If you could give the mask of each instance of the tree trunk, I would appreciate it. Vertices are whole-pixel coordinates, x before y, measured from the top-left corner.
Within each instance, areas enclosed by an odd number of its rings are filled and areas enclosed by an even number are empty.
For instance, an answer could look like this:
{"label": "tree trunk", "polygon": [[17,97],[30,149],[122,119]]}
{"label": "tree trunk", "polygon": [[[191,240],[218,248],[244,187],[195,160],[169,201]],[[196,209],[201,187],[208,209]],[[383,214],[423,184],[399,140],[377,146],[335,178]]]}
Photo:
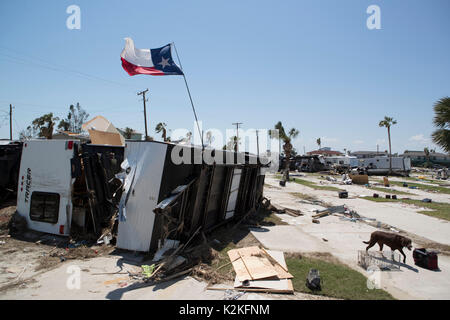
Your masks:
{"label": "tree trunk", "polygon": [[283,147],[284,148],[285,158],[286,158],[285,165],[285,171],[286,181],[289,181],[290,179],[289,175],[290,163],[290,159],[292,147],[293,146],[289,143],[291,142],[286,142]]}
{"label": "tree trunk", "polygon": [[391,127],[386,128],[388,129],[388,133],[389,147],[389,173],[391,176],[392,172],[392,160],[391,145],[390,128]]}

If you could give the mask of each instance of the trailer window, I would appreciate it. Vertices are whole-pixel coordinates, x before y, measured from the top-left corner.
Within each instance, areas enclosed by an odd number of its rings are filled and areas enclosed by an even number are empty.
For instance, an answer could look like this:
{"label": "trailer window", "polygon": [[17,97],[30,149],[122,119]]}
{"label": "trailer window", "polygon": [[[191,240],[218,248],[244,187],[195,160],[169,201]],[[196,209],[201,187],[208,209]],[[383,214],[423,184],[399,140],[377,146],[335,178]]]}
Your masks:
{"label": "trailer window", "polygon": [[59,194],[55,193],[37,192],[33,192],[31,197],[30,214],[30,219],[32,220],[51,223],[57,223],[58,219],[59,205],[60,198]]}

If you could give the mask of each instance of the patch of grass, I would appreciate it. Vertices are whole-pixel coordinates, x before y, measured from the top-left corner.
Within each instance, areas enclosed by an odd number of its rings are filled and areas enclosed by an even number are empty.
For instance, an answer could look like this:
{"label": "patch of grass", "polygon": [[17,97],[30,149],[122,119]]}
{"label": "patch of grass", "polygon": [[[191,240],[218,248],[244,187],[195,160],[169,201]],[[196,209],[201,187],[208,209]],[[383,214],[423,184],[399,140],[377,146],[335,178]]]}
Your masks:
{"label": "patch of grass", "polygon": [[[413,186],[411,187],[416,187],[421,190],[435,192],[439,193],[450,194],[450,188],[441,186],[435,186],[427,185],[419,183],[413,183],[404,181],[408,184],[408,187]],[[402,186],[404,182],[402,181],[390,181],[389,183],[393,185]]]}
{"label": "patch of grass", "polygon": [[429,178],[421,179],[420,179],[417,177],[405,177],[403,178],[410,181],[425,182],[436,184],[445,184],[449,182],[445,180],[437,180]]}
{"label": "patch of grass", "polygon": [[236,245],[232,242],[231,242],[221,249],[217,251],[217,255],[213,260],[211,263],[211,267],[222,277],[226,279],[232,280],[233,279],[235,275],[234,270],[229,258],[227,253],[228,251],[236,248]]}
{"label": "patch of grass", "polygon": [[408,192],[400,191],[392,189],[380,187],[374,187],[370,186],[372,187],[368,187],[369,189],[381,192],[393,194],[400,195],[412,195],[412,194]]}
{"label": "patch of grass", "polygon": [[248,231],[248,228],[241,228],[231,229],[228,227],[224,226],[215,231],[213,239],[217,239],[219,241],[210,241],[209,243],[215,254],[212,260],[208,264],[207,272],[209,273],[220,282],[223,280],[228,281],[234,281],[235,273],[232,265],[228,256],[228,251],[232,249],[253,246],[259,246],[260,244],[256,238]]}
{"label": "patch of grass", "polygon": [[[367,289],[367,278],[362,274],[344,265],[307,257],[287,257],[286,260],[289,272],[295,277],[292,280],[295,291],[343,299],[354,300],[393,300],[394,298],[387,292],[381,289]],[[313,268],[319,270],[321,279],[321,291],[311,291],[305,284],[308,271]]]}
{"label": "patch of grass", "polygon": [[417,212],[419,213],[450,221],[450,203],[435,202],[427,203],[420,200],[406,199],[397,199],[397,200],[381,198],[364,197],[361,199],[364,199],[376,202],[398,202],[415,205],[415,206],[429,209],[432,211],[426,210],[422,210]]}
{"label": "patch of grass", "polygon": [[253,214],[249,216],[246,220],[248,223],[255,224],[261,226],[285,225],[287,224],[287,223],[283,221],[270,210],[263,208],[261,208]]}
{"label": "patch of grass", "polygon": [[343,191],[345,190],[336,187],[330,186],[325,186],[319,185],[315,183],[310,181],[297,178],[293,178],[292,181],[293,182],[318,190],[337,191]]}

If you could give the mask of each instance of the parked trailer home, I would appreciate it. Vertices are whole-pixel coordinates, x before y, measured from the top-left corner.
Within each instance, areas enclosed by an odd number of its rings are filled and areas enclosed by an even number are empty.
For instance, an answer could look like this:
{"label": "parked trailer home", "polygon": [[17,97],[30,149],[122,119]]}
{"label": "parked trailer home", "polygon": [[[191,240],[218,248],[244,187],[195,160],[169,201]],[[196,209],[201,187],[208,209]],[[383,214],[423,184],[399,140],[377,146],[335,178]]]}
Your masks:
{"label": "parked trailer home", "polygon": [[353,168],[358,166],[358,161],[357,157],[353,156],[330,156],[328,157],[324,157],[324,160],[328,168],[329,167],[330,168],[334,166],[340,167]]}
{"label": "parked trailer home", "polygon": [[79,227],[82,232],[90,232],[98,236],[101,234],[102,229],[108,225],[115,211],[113,199],[113,192],[120,184],[119,180],[114,181],[114,176],[120,169],[120,164],[123,158],[123,147],[87,145],[79,145],[79,142],[70,140],[32,140],[24,142],[21,159],[17,197],[17,212],[26,219],[28,227],[33,230],[59,235],[68,236],[73,222]]}
{"label": "parked trailer home", "polygon": [[[359,167],[364,167],[369,175],[384,175],[389,173],[390,163],[389,157],[383,156],[368,158],[359,159]],[[400,175],[409,175],[411,168],[411,159],[402,157],[392,157],[392,173]]]}
{"label": "parked trailer home", "polygon": [[[198,160],[197,155],[202,155],[201,147],[183,146],[157,142],[126,141],[125,160],[121,167],[125,170],[124,183],[124,191],[121,198],[117,243],[117,247],[135,251],[154,251],[161,247],[167,239],[185,241],[199,229],[206,232],[233,219],[238,219],[251,210],[255,208],[262,195],[265,168],[258,162],[256,157],[239,153],[215,150],[218,159],[233,158],[233,163],[221,164],[219,160],[209,165],[202,161],[195,163],[194,158]],[[179,163],[176,154],[182,154],[184,159],[188,159],[190,163]],[[236,163],[237,157],[242,157],[244,161],[240,164]]]}

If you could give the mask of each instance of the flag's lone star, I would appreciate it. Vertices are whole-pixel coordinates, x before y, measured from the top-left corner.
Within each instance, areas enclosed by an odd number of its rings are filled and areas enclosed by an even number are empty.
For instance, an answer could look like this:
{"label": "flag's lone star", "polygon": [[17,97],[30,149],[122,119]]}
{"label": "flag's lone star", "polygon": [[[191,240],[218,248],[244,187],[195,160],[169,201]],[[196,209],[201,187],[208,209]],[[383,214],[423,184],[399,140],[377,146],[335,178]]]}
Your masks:
{"label": "flag's lone star", "polygon": [[170,66],[170,63],[168,62],[169,60],[169,58],[165,59],[166,58],[162,57],[162,61],[159,63],[157,64],[162,65],[162,68],[165,68],[165,66]]}

